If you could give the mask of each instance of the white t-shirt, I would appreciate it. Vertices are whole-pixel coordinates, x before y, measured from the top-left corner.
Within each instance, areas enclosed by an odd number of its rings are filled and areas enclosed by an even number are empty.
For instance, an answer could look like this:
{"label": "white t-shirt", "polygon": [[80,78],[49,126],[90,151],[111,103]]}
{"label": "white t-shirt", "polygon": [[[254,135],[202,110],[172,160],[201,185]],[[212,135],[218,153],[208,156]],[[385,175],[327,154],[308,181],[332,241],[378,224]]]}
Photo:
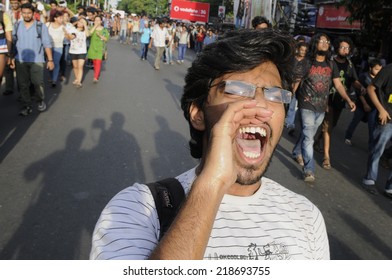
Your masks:
{"label": "white t-shirt", "polygon": [[53,48],[63,48],[63,43],[65,35],[64,30],[63,32],[63,27],[61,26],[55,29],[51,23],[46,23],[49,32],[51,43]]}
{"label": "white t-shirt", "polygon": [[86,39],[86,35],[84,31],[80,31],[76,29],[75,29],[69,33],[73,33],[77,36],[72,40],[71,39],[71,43],[69,51],[70,54],[86,54],[87,52]]}
{"label": "white t-shirt", "polygon": [[[307,199],[285,188],[279,184],[267,178],[261,178],[262,186],[254,195],[247,197],[240,197],[229,195],[225,195],[217,213],[209,241],[205,252],[204,259],[256,259],[260,260],[273,259],[329,259],[329,244],[324,220],[318,208]],[[147,259],[159,241],[160,226],[158,216],[153,198],[147,186],[140,184],[135,184],[117,194],[108,204],[103,211],[94,229],[90,259]],[[187,195],[196,176],[194,168],[177,177],[183,188]]]}
{"label": "white t-shirt", "polygon": [[160,25],[155,25],[155,26],[152,33],[151,38],[153,38],[153,42],[155,47],[165,47],[165,41],[166,39],[169,35],[166,27],[165,26],[162,30],[159,26]]}

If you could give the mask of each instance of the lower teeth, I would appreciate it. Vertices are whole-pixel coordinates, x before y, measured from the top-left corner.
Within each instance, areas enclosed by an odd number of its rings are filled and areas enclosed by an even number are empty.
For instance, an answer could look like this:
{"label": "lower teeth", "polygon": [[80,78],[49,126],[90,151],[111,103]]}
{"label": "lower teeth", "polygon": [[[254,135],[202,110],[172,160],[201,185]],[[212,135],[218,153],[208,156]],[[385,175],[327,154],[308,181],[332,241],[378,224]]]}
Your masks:
{"label": "lower teeth", "polygon": [[248,158],[256,158],[260,156],[260,153],[247,152],[243,152],[244,155]]}

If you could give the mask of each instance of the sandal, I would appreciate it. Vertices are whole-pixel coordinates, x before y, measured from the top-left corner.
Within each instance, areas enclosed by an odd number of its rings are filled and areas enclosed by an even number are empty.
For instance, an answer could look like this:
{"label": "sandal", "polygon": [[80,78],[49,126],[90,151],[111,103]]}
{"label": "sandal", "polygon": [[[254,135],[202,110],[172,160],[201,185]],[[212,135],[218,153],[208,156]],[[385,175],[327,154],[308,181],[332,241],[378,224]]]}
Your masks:
{"label": "sandal", "polygon": [[322,165],[323,168],[327,170],[331,169],[330,159],[328,158],[324,158]]}

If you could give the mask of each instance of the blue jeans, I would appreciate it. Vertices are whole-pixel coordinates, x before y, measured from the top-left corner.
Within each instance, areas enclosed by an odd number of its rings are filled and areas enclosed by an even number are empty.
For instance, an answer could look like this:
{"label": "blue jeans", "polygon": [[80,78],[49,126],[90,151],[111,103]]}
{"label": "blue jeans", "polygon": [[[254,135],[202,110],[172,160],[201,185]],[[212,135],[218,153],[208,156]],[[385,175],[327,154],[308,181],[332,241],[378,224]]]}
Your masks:
{"label": "blue jeans", "polygon": [[235,27],[238,29],[242,27],[242,16],[241,18],[237,17],[236,16],[236,20]]}
{"label": "blue jeans", "polygon": [[119,40],[121,44],[122,43],[126,42],[127,34],[127,30],[121,29],[120,32]]}
{"label": "blue jeans", "polygon": [[60,68],[60,62],[62,55],[63,51],[63,47],[59,48],[52,48],[52,52],[54,65],[54,68],[52,72],[51,78],[53,83],[56,83],[58,79]]}
{"label": "blue jeans", "polygon": [[140,51],[141,58],[147,59],[147,56],[149,43],[141,43],[141,53]]}
{"label": "blue jeans", "polygon": [[[369,153],[367,165],[367,173],[364,179],[371,180],[375,182],[377,181],[379,161],[385,149],[386,144],[391,140],[392,136],[392,123],[388,123],[385,125],[376,125],[374,132],[374,146]],[[388,179],[386,189],[392,189],[392,172]]]}
{"label": "blue jeans", "polygon": [[178,49],[178,60],[184,60],[185,54],[187,48],[187,44],[179,44]]}
{"label": "blue jeans", "polygon": [[203,47],[203,42],[195,42],[195,53],[197,54],[201,52]]}
{"label": "blue jeans", "polygon": [[165,49],[166,57],[166,62],[169,63],[173,61],[172,56],[172,46],[167,47],[166,45]]}
{"label": "blue jeans", "polygon": [[357,107],[354,113],[353,118],[348,127],[345,133],[345,139],[347,139],[351,140],[354,132],[357,126],[361,121],[366,114],[367,114],[368,118],[368,147],[369,153],[372,149],[374,144],[374,131],[377,124],[376,121],[377,114],[377,110],[375,109],[374,109],[370,112],[365,112],[362,107],[358,106]]}
{"label": "blue jeans", "polygon": [[314,137],[316,133],[318,128],[322,122],[324,118],[325,113],[315,112],[310,110],[304,109],[298,109],[301,117],[301,125],[302,127],[300,136],[296,144],[293,149],[292,153],[293,157],[298,157],[296,156],[302,155],[304,162],[304,173],[310,173],[314,174],[315,171],[313,155],[313,151]]}
{"label": "blue jeans", "polygon": [[287,128],[295,128],[295,119],[297,103],[297,100],[294,94],[293,96],[289,106],[285,120],[285,124]]}

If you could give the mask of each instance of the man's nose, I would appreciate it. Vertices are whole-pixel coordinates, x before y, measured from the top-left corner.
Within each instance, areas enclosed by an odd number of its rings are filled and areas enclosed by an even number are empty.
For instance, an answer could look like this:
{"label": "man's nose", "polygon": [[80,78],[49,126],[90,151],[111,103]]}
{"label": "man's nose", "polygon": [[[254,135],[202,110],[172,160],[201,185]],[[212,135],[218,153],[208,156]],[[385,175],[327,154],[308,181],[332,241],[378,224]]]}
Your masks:
{"label": "man's nose", "polygon": [[257,88],[255,94],[254,99],[260,104],[264,107],[268,107],[268,103],[266,99],[265,100],[264,91],[262,88]]}

